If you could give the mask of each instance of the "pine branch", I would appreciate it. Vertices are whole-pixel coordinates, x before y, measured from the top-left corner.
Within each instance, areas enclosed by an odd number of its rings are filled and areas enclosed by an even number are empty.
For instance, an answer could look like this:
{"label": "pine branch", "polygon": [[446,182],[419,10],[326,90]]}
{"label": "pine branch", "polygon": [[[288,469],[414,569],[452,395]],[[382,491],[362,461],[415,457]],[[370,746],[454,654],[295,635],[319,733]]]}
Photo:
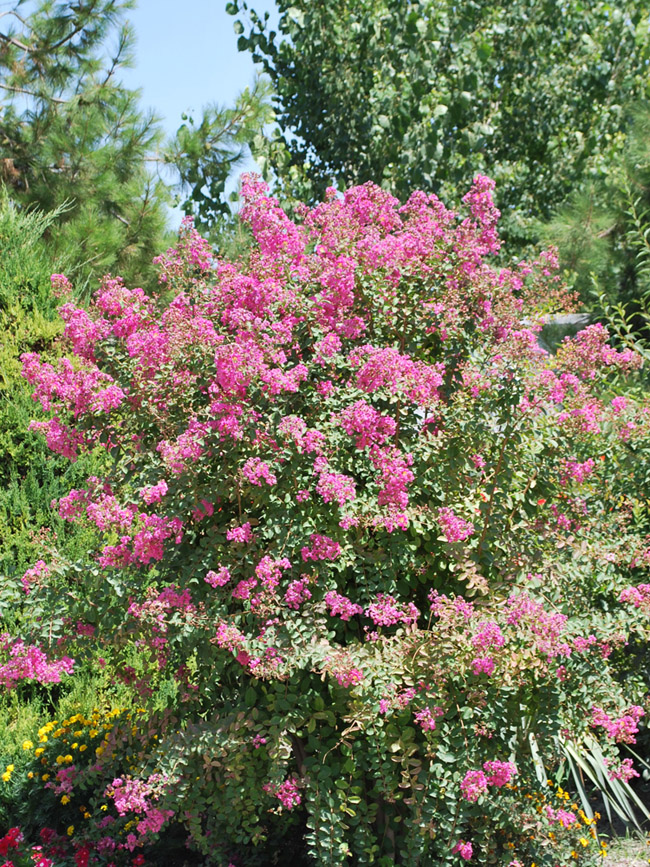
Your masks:
{"label": "pine branch", "polygon": [[35,98],[59,104],[67,104],[67,100],[51,96],[47,96],[41,93],[37,93],[23,88],[7,85],[0,82],[0,88],[1,88],[7,91],[18,93],[34,97]]}

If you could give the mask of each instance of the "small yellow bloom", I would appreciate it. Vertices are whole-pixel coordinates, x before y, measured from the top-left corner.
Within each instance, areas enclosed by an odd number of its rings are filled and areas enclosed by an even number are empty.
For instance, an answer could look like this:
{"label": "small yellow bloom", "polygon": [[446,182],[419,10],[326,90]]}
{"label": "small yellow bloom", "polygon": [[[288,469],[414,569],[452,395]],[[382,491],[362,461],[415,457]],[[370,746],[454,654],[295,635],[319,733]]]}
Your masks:
{"label": "small yellow bloom", "polygon": [[106,804],[102,804],[100,807],[101,812],[102,811],[106,811],[107,810],[107,806]]}
{"label": "small yellow bloom", "polygon": [[61,755],[60,755],[56,757],[56,763],[58,764],[62,764],[65,762],[65,758]]}
{"label": "small yellow bloom", "polygon": [[90,812],[86,812],[83,814],[83,818],[87,819],[92,817]]}
{"label": "small yellow bloom", "polygon": [[1,779],[5,782],[7,782],[10,780],[11,774],[10,772],[6,772],[1,775]]}
{"label": "small yellow bloom", "polygon": [[34,777],[34,773],[30,771],[27,775],[29,779],[32,779]]}
{"label": "small yellow bloom", "polygon": [[102,755],[104,751],[105,750],[101,747],[97,747],[99,748],[96,748],[95,752],[98,757]]}
{"label": "small yellow bloom", "polygon": [[76,749],[78,748],[78,744],[77,742],[73,742],[71,746],[72,749]]}
{"label": "small yellow bloom", "polygon": [[45,743],[49,740],[48,739],[47,735],[43,734],[39,736],[39,742],[41,743]]}
{"label": "small yellow bloom", "polygon": [[10,773],[13,772],[15,766],[13,765],[15,764],[10,764],[6,767],[6,771]]}
{"label": "small yellow bloom", "polygon": [[29,750],[33,748],[33,744],[31,740],[25,740],[22,745],[23,750]]}
{"label": "small yellow bloom", "polygon": [[69,754],[64,757],[64,761],[67,763],[71,763],[73,761],[73,757]]}
{"label": "small yellow bloom", "polygon": [[43,774],[41,778],[43,781],[47,781],[50,777],[51,776],[47,773],[45,774]]}
{"label": "small yellow bloom", "polygon": [[41,747],[36,749],[34,755],[37,757],[41,756],[43,754],[44,750],[45,749]]}
{"label": "small yellow bloom", "polygon": [[74,825],[70,825],[67,829],[67,835],[71,837],[74,832]]}
{"label": "small yellow bloom", "polygon": [[82,744],[79,748],[79,751],[82,752],[86,750],[87,749],[87,745],[86,744]]}
{"label": "small yellow bloom", "polygon": [[579,839],[580,844],[584,847],[586,847],[589,845],[589,841],[584,837],[583,837]]}
{"label": "small yellow bloom", "polygon": [[70,798],[68,795],[64,795],[61,799],[61,803],[64,805],[68,804],[70,802]]}

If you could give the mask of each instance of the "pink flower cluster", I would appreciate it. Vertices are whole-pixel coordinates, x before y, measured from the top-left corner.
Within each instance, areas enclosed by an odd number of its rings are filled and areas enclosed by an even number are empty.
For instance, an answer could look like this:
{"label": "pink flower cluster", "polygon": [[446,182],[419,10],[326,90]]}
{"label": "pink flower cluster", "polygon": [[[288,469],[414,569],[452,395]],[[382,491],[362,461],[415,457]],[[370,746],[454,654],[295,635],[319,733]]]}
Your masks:
{"label": "pink flower cluster", "polygon": [[9,658],[0,665],[0,682],[7,689],[12,689],[19,682],[23,680],[33,680],[41,684],[58,683],[64,674],[71,675],[74,669],[74,659],[65,656],[57,660],[48,660],[47,656],[38,646],[25,644],[22,640],[13,640],[6,632],[0,635],[0,648],[9,654]]}
{"label": "pink flower cluster", "polygon": [[619,764],[612,766],[612,762],[607,759],[604,760],[608,770],[608,777],[612,780],[621,780],[627,783],[632,779],[640,776],[633,766],[633,762],[631,758],[627,758],[622,760],[621,760]]}
{"label": "pink flower cluster", "polygon": [[335,672],[336,679],[340,685],[347,688],[348,687],[361,683],[364,677],[363,672],[361,669],[354,667],[343,669]]}
{"label": "pink flower cluster", "polygon": [[338,418],[344,430],[350,435],[356,435],[355,445],[358,450],[374,445],[383,445],[385,441],[395,434],[397,426],[393,418],[383,415],[364,400],[359,400],[339,413]]}
{"label": "pink flower cluster", "polygon": [[226,533],[226,539],[234,543],[242,544],[250,542],[253,540],[254,536],[252,531],[250,522],[246,522],[239,526],[228,529]]}
{"label": "pink flower cluster", "polygon": [[470,522],[466,521],[458,516],[449,507],[443,507],[438,510],[438,515],[437,519],[440,526],[447,541],[451,543],[467,540],[475,531],[474,525]]}
{"label": "pink flower cluster", "polygon": [[632,604],[635,608],[642,608],[645,610],[650,610],[650,584],[642,584],[637,585],[624,588],[619,595],[619,602],[626,603]]}
{"label": "pink flower cluster", "polygon": [[378,626],[391,626],[399,622],[410,623],[416,623],[420,613],[416,606],[412,603],[401,603],[392,596],[388,594],[379,594],[375,602],[371,603],[366,609],[364,613],[368,617]]}
{"label": "pink flower cluster", "polygon": [[354,480],[348,476],[342,474],[329,472],[322,472],[319,477],[316,489],[326,503],[335,500],[341,507],[348,501],[354,500],[356,493],[356,486]]}
{"label": "pink flower cluster", "polygon": [[473,850],[472,843],[459,840],[452,849],[452,854],[459,854],[463,860],[470,860],[473,855]]}
{"label": "pink flower cluster", "polygon": [[428,706],[426,706],[415,713],[414,716],[415,722],[421,727],[423,731],[434,731],[436,728],[436,719],[444,715],[444,711],[441,707],[436,706],[432,709]]}
{"label": "pink flower cluster", "polygon": [[487,791],[489,786],[501,787],[508,784],[517,773],[514,763],[497,760],[487,761],[483,764],[483,770],[471,770],[467,772],[460,785],[463,797],[470,802],[474,802]]}
{"label": "pink flower cluster", "polygon": [[29,594],[32,586],[38,586],[50,573],[50,567],[42,560],[38,560],[32,567],[25,572],[21,579],[22,586],[26,594]]}
{"label": "pink flower cluster", "polygon": [[271,783],[265,783],[262,790],[276,797],[286,809],[290,810],[300,805],[302,800],[298,786],[298,781],[294,778],[289,778],[278,786]]}
{"label": "pink flower cluster", "polygon": [[596,465],[592,457],[581,463],[576,461],[564,461],[562,468],[562,481],[565,485],[570,479],[574,481],[578,484],[582,484],[585,480],[594,470]]}
{"label": "pink flower cluster", "polygon": [[568,828],[577,823],[578,821],[574,813],[560,809],[555,809],[549,805],[546,805],[545,809],[547,817],[551,822],[558,822],[563,828]]}
{"label": "pink flower cluster", "polygon": [[635,736],[638,732],[638,727],[637,723],[644,714],[643,708],[636,706],[631,706],[624,715],[617,719],[613,719],[601,708],[594,706],[592,709],[592,718],[590,724],[594,727],[603,727],[608,737],[620,743],[632,744],[637,742]]}
{"label": "pink flower cluster", "polygon": [[298,610],[302,604],[310,599],[312,595],[309,589],[309,577],[303,577],[290,582],[285,593],[285,600],[288,607],[293,609]]}
{"label": "pink flower cluster", "polygon": [[210,570],[205,576],[203,580],[215,589],[225,586],[230,581],[231,577],[230,573],[227,567],[222,566],[216,571]]}
{"label": "pink flower cluster", "polygon": [[245,462],[242,468],[242,474],[252,485],[261,486],[263,480],[267,485],[275,485],[277,482],[277,477],[270,470],[268,464],[256,457],[252,457]]}
{"label": "pink flower cluster", "polygon": [[306,546],[301,549],[301,554],[303,561],[314,560],[314,561],[325,560],[333,560],[337,559],[341,552],[340,544],[327,536],[315,533],[310,535],[310,546]]}
{"label": "pink flower cluster", "polygon": [[350,599],[342,595],[335,591],[329,591],[325,596],[325,600],[330,616],[336,616],[345,621],[349,621],[353,616],[364,613],[362,607],[356,603],[352,603]]}

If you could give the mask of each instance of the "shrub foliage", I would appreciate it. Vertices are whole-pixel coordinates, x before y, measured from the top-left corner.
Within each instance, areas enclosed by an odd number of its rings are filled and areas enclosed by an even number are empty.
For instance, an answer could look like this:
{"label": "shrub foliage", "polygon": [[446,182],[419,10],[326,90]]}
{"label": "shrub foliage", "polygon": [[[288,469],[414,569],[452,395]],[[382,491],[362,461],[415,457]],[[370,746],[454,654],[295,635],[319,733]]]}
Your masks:
{"label": "shrub foliage", "polygon": [[[415,191],[404,206],[371,183],[336,194],[291,221],[254,176],[245,180],[243,217],[257,240],[245,262],[214,261],[209,247],[186,220],[178,246],[159,257],[160,297],[107,278],[87,311],[67,302],[60,308],[71,357],[50,365],[35,352],[23,355],[23,372],[51,419],[36,424],[53,450],[73,460],[102,443],[111,469],[59,499],[59,517],[95,528],[105,540],[88,562],[40,563],[22,579],[27,598],[23,635],[6,636],[0,679],[19,690],[22,680],[57,681],[100,647],[102,660],[148,708],[155,744],[99,746],[91,765],[70,746],[43,797],[59,798],[57,834],[66,835],[67,809],[76,808],[72,843],[100,863],[129,856],[169,829],[183,827],[191,846],[213,865],[269,864],[280,850],[309,864],[442,865],[473,859],[478,864],[547,865],[596,859],[598,847],[592,815],[564,802],[562,745],[598,738],[613,776],[626,781],[635,771],[616,746],[633,742],[642,714],[640,685],[630,676],[624,696],[613,676],[631,632],[641,632],[650,587],[642,582],[650,561],[643,457],[648,448],[649,408],[624,385],[641,364],[633,349],[610,346],[606,329],[593,324],[549,355],[536,342],[545,315],[572,305],[557,277],[553,251],[506,269],[489,264],[500,245],[491,181],[478,175],[456,214],[434,197]],[[80,811],[76,798],[122,748],[133,763]],[[31,607],[57,616],[30,619]]]}

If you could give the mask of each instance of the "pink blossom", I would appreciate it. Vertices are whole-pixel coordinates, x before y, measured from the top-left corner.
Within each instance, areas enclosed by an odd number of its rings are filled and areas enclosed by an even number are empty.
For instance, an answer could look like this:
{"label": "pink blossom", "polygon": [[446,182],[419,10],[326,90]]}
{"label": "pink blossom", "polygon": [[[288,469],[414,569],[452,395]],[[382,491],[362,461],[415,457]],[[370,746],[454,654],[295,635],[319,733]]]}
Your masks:
{"label": "pink blossom", "polygon": [[388,594],[379,594],[375,602],[370,604],[365,611],[366,616],[373,620],[374,623],[379,626],[390,626],[400,622],[411,623],[416,623],[420,613],[416,606],[412,603],[401,604],[392,596]]}
{"label": "pink blossom", "polygon": [[246,522],[239,526],[228,529],[226,533],[226,539],[232,542],[242,544],[250,542],[253,540],[253,534],[250,522]]}
{"label": "pink blossom", "polygon": [[603,760],[608,768],[608,777],[612,780],[621,780],[627,783],[632,779],[641,775],[634,769],[632,760],[630,757],[625,759],[621,760],[617,767],[611,767],[611,761],[607,759]]}
{"label": "pink blossom", "polygon": [[472,671],[474,675],[487,674],[485,675],[490,676],[494,673],[495,667],[495,663],[493,658],[489,656],[484,657],[479,657],[475,658],[471,661]]}
{"label": "pink blossom", "polygon": [[464,520],[458,516],[449,507],[443,507],[438,510],[438,522],[448,542],[452,543],[460,541],[463,541],[473,534],[475,529],[472,523]]}
{"label": "pink blossom", "polygon": [[339,543],[324,535],[314,533],[310,535],[310,546],[301,548],[301,554],[303,561],[312,560],[316,561],[321,560],[334,560],[341,554],[341,548]]}
{"label": "pink blossom", "polygon": [[348,476],[342,474],[327,472],[322,472],[316,486],[316,490],[322,497],[325,503],[335,500],[341,507],[348,501],[354,500],[356,487],[353,479]]}
{"label": "pink blossom", "polygon": [[220,566],[217,572],[211,570],[204,576],[204,581],[214,588],[223,587],[230,581],[231,577],[230,573],[227,567]]}
{"label": "pink blossom", "polygon": [[497,760],[487,761],[483,764],[483,769],[487,776],[487,784],[497,787],[501,787],[510,783],[512,779],[517,773],[516,767],[512,762]]}
{"label": "pink blossom", "polygon": [[275,485],[277,482],[277,478],[270,470],[268,465],[259,458],[253,457],[247,460],[242,468],[242,472],[245,478],[252,484],[257,486],[261,486],[262,480],[269,485]]}
{"label": "pink blossom", "polygon": [[357,684],[363,682],[363,670],[353,667],[335,673],[336,679],[340,685],[346,688]]}
{"label": "pink blossom", "polygon": [[466,842],[460,839],[455,845],[452,849],[452,854],[459,854],[463,860],[471,860],[473,853],[473,848],[471,842]]}
{"label": "pink blossom", "polygon": [[162,479],[154,485],[142,488],[139,493],[142,498],[147,505],[151,505],[160,501],[168,492],[168,486],[166,481]]}
{"label": "pink blossom", "polygon": [[309,582],[308,576],[303,578],[290,582],[285,594],[285,600],[289,608],[298,610],[302,604],[310,599],[312,595],[308,588]]}
{"label": "pink blossom", "polygon": [[415,713],[414,718],[417,724],[425,731],[434,731],[436,728],[436,718],[443,716],[444,712],[442,708],[437,706],[432,709],[427,706]]}
{"label": "pink blossom", "polygon": [[279,799],[284,807],[289,810],[300,805],[302,799],[298,789],[298,781],[294,778],[289,778],[278,786],[268,783],[263,786],[263,790]]}
{"label": "pink blossom", "polygon": [[329,591],[325,596],[325,600],[330,616],[337,616],[346,621],[350,620],[352,616],[363,613],[363,609],[360,605],[351,602],[351,600],[335,591]]}
{"label": "pink blossom", "polygon": [[617,719],[613,719],[608,716],[602,708],[594,706],[592,710],[591,726],[596,727],[603,727],[608,737],[618,742],[632,744],[637,742],[635,736],[638,731],[637,723],[644,714],[644,710],[638,706],[631,706],[624,715]]}
{"label": "pink blossom", "polygon": [[470,802],[474,802],[487,791],[488,785],[487,777],[483,771],[479,770],[470,770],[465,775],[460,785],[461,791],[464,798]]}
{"label": "pink blossom", "polygon": [[25,572],[21,579],[21,582],[25,593],[29,594],[32,586],[36,586],[42,583],[45,578],[50,574],[50,567],[42,560],[38,560],[34,565]]}
{"label": "pink blossom", "polygon": [[568,828],[577,823],[578,821],[576,817],[572,812],[561,809],[556,810],[549,805],[546,805],[545,810],[548,819],[552,822],[557,822],[565,828]]}
{"label": "pink blossom", "polygon": [[57,660],[49,660],[40,647],[27,645],[21,640],[12,641],[8,634],[4,633],[0,636],[0,648],[9,654],[9,658],[0,665],[0,681],[8,690],[14,688],[20,680],[34,680],[41,684],[56,683],[60,682],[63,674],[73,674],[75,659],[65,656]]}

